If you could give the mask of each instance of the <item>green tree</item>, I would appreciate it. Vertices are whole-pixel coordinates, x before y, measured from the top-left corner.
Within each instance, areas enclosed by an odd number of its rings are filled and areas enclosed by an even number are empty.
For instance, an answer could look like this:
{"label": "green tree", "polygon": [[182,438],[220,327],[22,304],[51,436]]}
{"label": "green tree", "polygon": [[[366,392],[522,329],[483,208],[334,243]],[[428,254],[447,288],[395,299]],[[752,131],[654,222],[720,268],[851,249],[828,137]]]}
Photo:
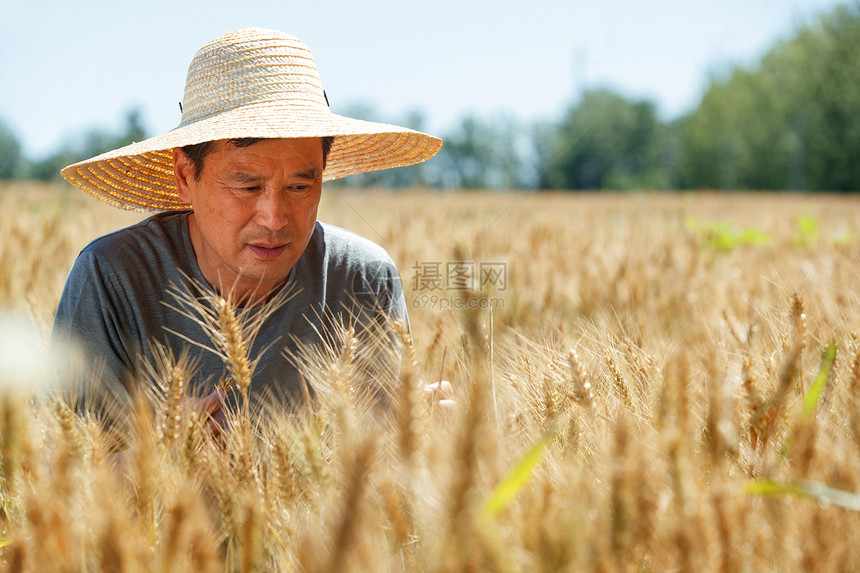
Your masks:
{"label": "green tree", "polygon": [[605,189],[664,188],[669,177],[667,161],[671,160],[671,154],[667,152],[669,137],[666,127],[658,121],[653,103],[646,101],[631,101],[605,88],[587,91],[579,104],[571,108],[560,125],[544,136],[548,138],[541,154],[541,171],[540,186],[544,188],[579,189]]}
{"label": "green tree", "polygon": [[784,82],[792,91],[787,119],[796,140],[794,152],[800,161],[807,187],[812,190],[830,190],[847,191],[860,189],[860,162],[857,157],[857,151],[860,147],[860,4],[841,6],[822,18],[818,25],[808,28],[793,41],[781,47],[764,62],[763,69],[778,68],[790,77]]}
{"label": "green tree", "polygon": [[5,180],[14,179],[20,176],[24,159],[19,141],[13,132],[4,122],[0,121],[0,180]]}
{"label": "green tree", "polygon": [[103,129],[94,128],[88,131],[75,141],[65,143],[57,150],[48,156],[32,163],[28,175],[32,178],[44,180],[55,180],[60,178],[60,170],[67,165],[99,155],[103,153],[144,139],[145,133],[142,123],[140,110],[132,109],[125,114],[123,129],[118,133],[113,133]]}
{"label": "green tree", "polygon": [[784,105],[769,84],[769,78],[737,69],[726,84],[714,83],[708,91],[699,107],[681,126],[682,145],[679,161],[679,181],[683,187],[702,187],[720,189],[770,189],[786,187],[788,171],[786,151],[789,145],[789,133],[779,106]]}
{"label": "green tree", "polygon": [[430,182],[436,186],[444,188],[489,189],[511,189],[526,186],[523,176],[524,161],[521,148],[527,133],[510,117],[501,116],[490,119],[481,119],[473,115],[467,115],[454,130],[443,137],[444,145],[438,156],[427,168],[431,171]]}
{"label": "green tree", "polygon": [[801,30],[792,38],[778,44],[766,54],[758,65],[750,69],[737,68],[723,78],[713,80],[698,109],[682,121],[680,132],[679,182],[686,187],[707,187],[723,189],[770,189],[855,190],[860,188],[860,164],[855,155],[860,146],[860,3],[837,8]]}

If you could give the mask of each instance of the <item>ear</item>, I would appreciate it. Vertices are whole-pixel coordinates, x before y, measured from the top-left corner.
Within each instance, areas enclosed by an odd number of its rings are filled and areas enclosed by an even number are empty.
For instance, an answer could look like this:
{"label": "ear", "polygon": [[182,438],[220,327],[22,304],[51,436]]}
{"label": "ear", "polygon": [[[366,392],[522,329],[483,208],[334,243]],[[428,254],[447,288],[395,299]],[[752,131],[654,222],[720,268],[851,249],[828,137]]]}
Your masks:
{"label": "ear", "polygon": [[185,203],[192,204],[192,194],[190,189],[191,185],[195,178],[193,166],[188,158],[181,148],[176,147],[172,149],[175,184],[179,198]]}

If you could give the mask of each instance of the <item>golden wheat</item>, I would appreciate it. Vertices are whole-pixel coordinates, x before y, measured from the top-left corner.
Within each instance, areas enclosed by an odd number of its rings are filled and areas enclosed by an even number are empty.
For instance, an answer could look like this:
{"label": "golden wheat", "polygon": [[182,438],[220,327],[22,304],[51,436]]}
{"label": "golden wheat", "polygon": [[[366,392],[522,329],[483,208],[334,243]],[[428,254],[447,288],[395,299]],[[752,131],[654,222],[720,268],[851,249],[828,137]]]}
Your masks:
{"label": "golden wheat", "polygon": [[[387,247],[401,270],[410,314],[410,326],[360,337],[345,323],[333,325],[322,347],[301,349],[295,358],[307,383],[306,401],[288,413],[252,399],[254,356],[247,354],[260,323],[216,299],[200,307],[185,284],[174,289],[171,304],[204,325],[246,404],[231,434],[215,440],[179,404],[193,390],[194,364],[165,352],[147,374],[142,392],[121,431],[130,448],[122,458],[96,416],[74,409],[29,384],[30,375],[12,368],[15,352],[0,365],[0,544],[0,571],[166,571],[197,570],[414,571],[853,570],[860,565],[860,409],[860,305],[856,288],[860,257],[860,224],[855,197],[782,195],[638,194],[634,195],[353,193],[325,194],[320,217],[363,234]],[[45,338],[67,268],[86,241],[118,224],[113,212],[63,187],[6,187],[2,191],[4,242],[0,250],[0,299],[6,310],[28,313],[36,331]],[[450,379],[459,406],[446,414],[425,401],[421,384]],[[394,359],[399,345],[402,364],[375,372],[376,387],[363,384],[369,363]],[[475,263],[456,285],[445,284],[447,264]],[[799,219],[825,222],[813,237]],[[750,228],[770,240],[747,243]],[[503,282],[481,272],[504,268]],[[7,349],[21,342],[13,337],[0,343]]]}

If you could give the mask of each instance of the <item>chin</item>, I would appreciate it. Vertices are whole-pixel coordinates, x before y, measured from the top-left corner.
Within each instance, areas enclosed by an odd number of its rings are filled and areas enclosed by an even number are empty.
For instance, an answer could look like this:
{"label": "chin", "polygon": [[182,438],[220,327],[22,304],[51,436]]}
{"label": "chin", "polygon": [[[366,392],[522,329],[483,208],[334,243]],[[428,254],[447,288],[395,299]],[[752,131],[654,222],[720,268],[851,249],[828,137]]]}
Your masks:
{"label": "chin", "polygon": [[277,269],[269,268],[254,270],[249,269],[249,272],[241,273],[245,278],[263,282],[268,282],[285,280],[289,275],[293,265],[286,267],[279,266]]}

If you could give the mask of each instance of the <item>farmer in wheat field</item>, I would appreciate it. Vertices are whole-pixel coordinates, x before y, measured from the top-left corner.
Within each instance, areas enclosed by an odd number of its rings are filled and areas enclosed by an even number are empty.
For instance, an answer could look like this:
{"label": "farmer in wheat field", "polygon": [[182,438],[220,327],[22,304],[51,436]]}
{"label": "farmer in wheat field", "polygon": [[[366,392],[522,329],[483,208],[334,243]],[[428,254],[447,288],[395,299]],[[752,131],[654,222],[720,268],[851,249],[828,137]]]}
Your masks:
{"label": "farmer in wheat field", "polygon": [[[358,173],[418,163],[432,157],[442,145],[438,138],[405,128],[347,118],[331,112],[310,52],[300,40],[275,30],[243,29],[221,36],[198,50],[189,67],[179,127],[169,132],[64,168],[61,173],[69,182],[93,196],[122,209],[156,212],[143,222],[92,241],[78,256],[66,282],[53,326],[52,348],[82,344],[90,366],[84,386],[97,379],[116,404],[127,404],[131,394],[167,364],[181,363],[208,396],[193,402],[197,410],[217,416],[222,407],[219,384],[251,373],[250,392],[260,398],[294,400],[305,392],[301,360],[314,354],[311,349],[339,331],[355,332],[357,340],[390,319],[406,320],[406,307],[397,270],[385,250],[367,239],[316,220],[323,181]],[[247,327],[232,341],[222,330],[225,313]],[[247,361],[243,375],[228,345],[242,343]]]}

